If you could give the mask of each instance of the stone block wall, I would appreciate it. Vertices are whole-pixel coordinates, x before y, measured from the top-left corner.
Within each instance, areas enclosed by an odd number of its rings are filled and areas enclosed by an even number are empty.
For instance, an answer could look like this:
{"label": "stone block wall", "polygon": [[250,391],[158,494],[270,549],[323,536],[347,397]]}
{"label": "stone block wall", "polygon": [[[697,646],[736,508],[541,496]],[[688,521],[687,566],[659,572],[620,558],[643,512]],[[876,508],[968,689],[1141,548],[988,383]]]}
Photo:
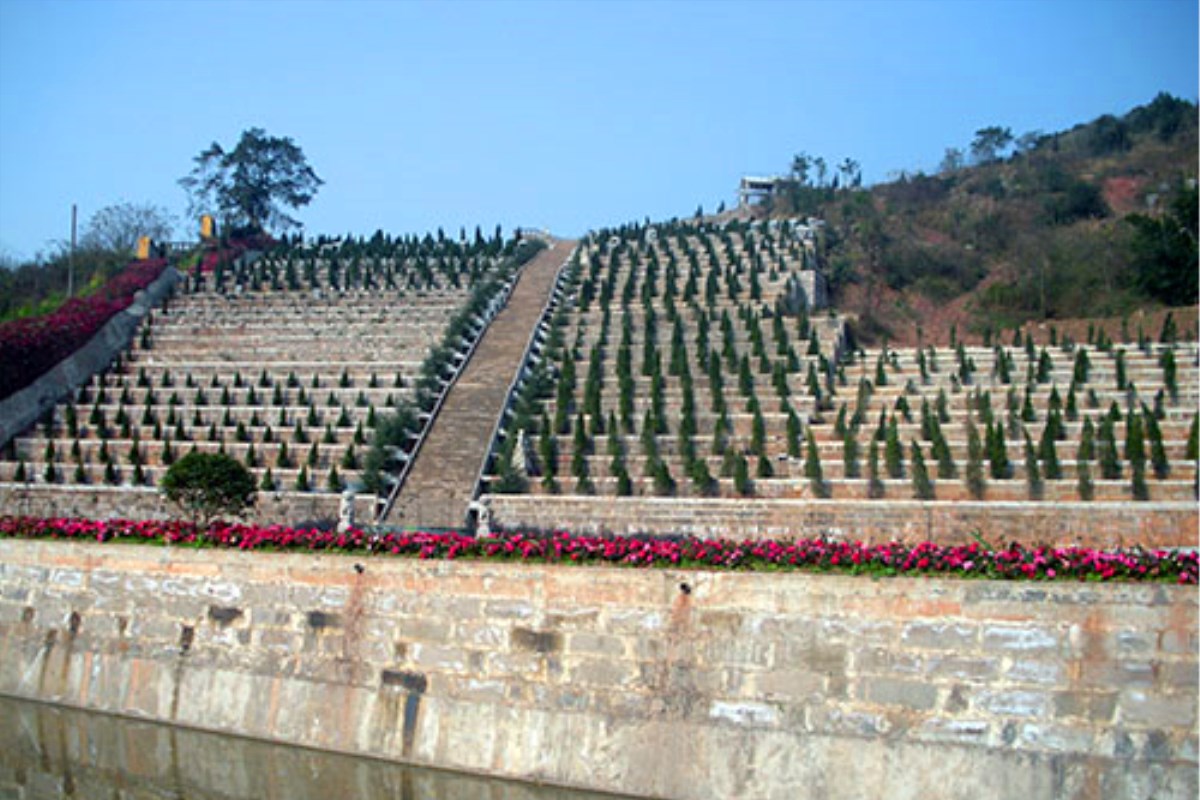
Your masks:
{"label": "stone block wall", "polygon": [[73,543],[0,541],[0,693],[156,719],[191,726],[454,769],[665,798],[1009,798],[1196,797],[1197,787],[1197,594],[1193,586],[1045,584],[618,569],[207,551]]}
{"label": "stone block wall", "polygon": [[1195,503],[975,502],[870,501],[767,499],[689,499],[630,497],[486,495],[483,500],[491,509],[493,528],[508,529],[570,530],[575,533],[652,533],[734,538],[810,538],[820,536],[872,542],[903,541],[967,544],[978,534],[995,547],[1015,541],[1030,545],[1105,547],[1196,547],[1198,543],[1198,507]]}
{"label": "stone block wall", "polygon": [[[146,487],[88,485],[80,486],[0,483],[0,514],[20,516],[59,517],[77,517],[93,519],[170,519],[179,517],[178,511],[167,502],[158,490]],[[310,492],[278,491],[258,493],[256,504],[244,517],[245,521],[265,525],[293,525],[323,521],[337,522],[341,495],[330,492]],[[360,525],[371,522],[374,512],[374,497],[360,494],[355,496],[355,522]]]}

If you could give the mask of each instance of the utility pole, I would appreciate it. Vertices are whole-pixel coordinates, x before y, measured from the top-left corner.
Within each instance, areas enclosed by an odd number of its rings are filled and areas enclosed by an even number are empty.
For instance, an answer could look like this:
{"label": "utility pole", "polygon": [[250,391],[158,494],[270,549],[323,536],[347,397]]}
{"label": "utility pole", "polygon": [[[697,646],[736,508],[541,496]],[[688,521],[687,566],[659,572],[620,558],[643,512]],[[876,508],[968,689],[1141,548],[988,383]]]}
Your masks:
{"label": "utility pole", "polygon": [[76,244],[77,216],[77,206],[73,202],[71,216],[71,240],[68,267],[68,280],[67,295],[68,299],[73,298],[74,270],[74,264]]}

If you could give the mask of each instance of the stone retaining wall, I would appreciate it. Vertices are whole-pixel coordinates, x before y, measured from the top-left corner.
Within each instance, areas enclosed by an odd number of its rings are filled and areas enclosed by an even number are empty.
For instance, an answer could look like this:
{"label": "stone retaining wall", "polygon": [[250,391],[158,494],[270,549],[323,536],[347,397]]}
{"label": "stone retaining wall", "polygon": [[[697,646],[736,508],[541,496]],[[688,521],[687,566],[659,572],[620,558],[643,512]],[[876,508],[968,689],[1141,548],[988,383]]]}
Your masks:
{"label": "stone retaining wall", "polygon": [[822,536],[867,541],[932,541],[944,544],[969,543],[977,533],[996,547],[1016,540],[1025,544],[1076,545],[1105,548],[1198,546],[1198,507],[1196,503],[978,502],[864,501],[761,499],[687,499],[632,497],[486,495],[483,500],[491,509],[493,527],[507,529],[567,530],[577,533],[655,533],[737,538],[789,538]]}
{"label": "stone retaining wall", "polygon": [[0,540],[0,693],[162,720],[183,725],[461,770],[665,798],[1010,798],[1195,797],[1197,792],[1197,597],[1195,587],[995,582],[536,566],[516,563],[447,562]]}
{"label": "stone retaining wall", "polygon": [[[146,487],[88,485],[82,486],[0,483],[0,515],[51,517],[77,517],[93,519],[171,519],[180,517],[178,510],[170,505],[157,489]],[[308,492],[281,491],[277,492],[259,492],[255,507],[243,517],[246,521],[264,525],[293,525],[318,521],[337,522],[341,495],[329,492]],[[360,525],[371,522],[373,510],[373,496],[359,494],[355,498],[355,522]]]}

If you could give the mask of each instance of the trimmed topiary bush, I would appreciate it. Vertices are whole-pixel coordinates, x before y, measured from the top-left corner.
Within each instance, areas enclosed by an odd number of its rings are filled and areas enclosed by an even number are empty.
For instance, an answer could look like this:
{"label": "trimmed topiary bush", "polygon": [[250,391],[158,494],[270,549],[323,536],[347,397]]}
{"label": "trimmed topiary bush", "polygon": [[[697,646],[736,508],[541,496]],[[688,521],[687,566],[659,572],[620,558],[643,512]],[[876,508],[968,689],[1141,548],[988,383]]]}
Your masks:
{"label": "trimmed topiary bush", "polygon": [[254,478],[246,467],[234,458],[222,454],[191,452],[178,460],[169,468],[160,485],[163,495],[196,525],[206,528],[216,519],[225,515],[238,516],[255,504],[256,488]]}

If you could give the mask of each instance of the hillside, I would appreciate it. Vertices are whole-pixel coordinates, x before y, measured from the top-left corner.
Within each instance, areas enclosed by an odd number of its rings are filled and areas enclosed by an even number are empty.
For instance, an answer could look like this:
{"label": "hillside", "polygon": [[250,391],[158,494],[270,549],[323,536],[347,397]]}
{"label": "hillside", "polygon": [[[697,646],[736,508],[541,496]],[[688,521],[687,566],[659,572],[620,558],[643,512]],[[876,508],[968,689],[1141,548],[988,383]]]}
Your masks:
{"label": "hillside", "polygon": [[[978,335],[1030,322],[1111,317],[1119,319],[1196,302],[1197,112],[1195,104],[1163,94],[1120,117],[1109,115],[1055,134],[1033,133],[1014,138],[1008,128],[983,128],[970,147],[970,165],[961,150],[950,148],[938,174],[905,174],[893,181],[862,190],[807,179],[808,156],[799,156],[789,185],[773,204],[773,216],[812,215],[828,221],[820,259],[830,280],[834,304],[852,316],[855,332],[862,340],[915,344],[920,339],[948,342],[950,327]],[[1195,311],[1177,315],[1193,331]]]}

